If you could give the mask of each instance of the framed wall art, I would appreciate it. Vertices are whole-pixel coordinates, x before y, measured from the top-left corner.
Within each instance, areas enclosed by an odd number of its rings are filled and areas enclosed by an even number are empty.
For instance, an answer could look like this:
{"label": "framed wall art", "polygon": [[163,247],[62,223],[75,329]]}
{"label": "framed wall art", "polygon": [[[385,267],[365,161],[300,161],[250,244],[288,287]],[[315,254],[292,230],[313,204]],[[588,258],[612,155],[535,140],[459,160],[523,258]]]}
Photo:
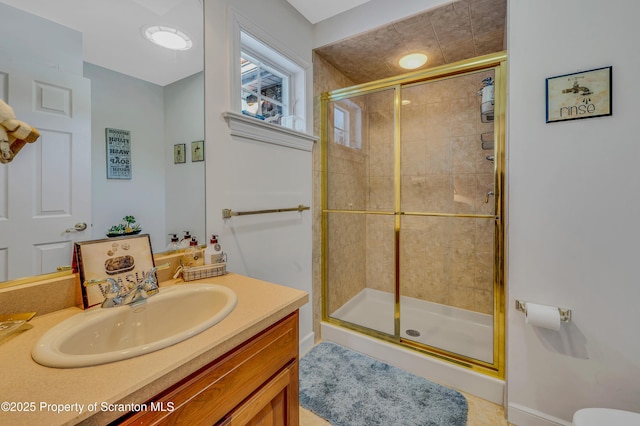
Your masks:
{"label": "framed wall art", "polygon": [[546,79],[546,123],[553,122],[612,115],[612,66],[553,77]]}
{"label": "framed wall art", "polygon": [[186,157],[185,152],[186,148],[186,144],[182,143],[183,144],[175,144],[174,147],[174,164],[185,163],[186,161]]}
{"label": "framed wall art", "polygon": [[107,173],[107,179],[132,179],[131,156],[131,144],[130,131],[126,130],[107,128],[105,130],[106,145]]}
{"label": "framed wall art", "polygon": [[74,243],[74,258],[79,275],[84,307],[85,309],[102,303],[105,299],[104,295],[106,284],[96,284],[87,286],[83,284],[96,280],[102,280],[106,278],[112,278],[120,285],[130,286],[135,285],[143,281],[147,273],[155,266],[151,246],[149,234],[140,235],[79,242]]}
{"label": "framed wall art", "polygon": [[194,162],[200,161],[204,161],[204,141],[195,141],[191,143],[191,161]]}

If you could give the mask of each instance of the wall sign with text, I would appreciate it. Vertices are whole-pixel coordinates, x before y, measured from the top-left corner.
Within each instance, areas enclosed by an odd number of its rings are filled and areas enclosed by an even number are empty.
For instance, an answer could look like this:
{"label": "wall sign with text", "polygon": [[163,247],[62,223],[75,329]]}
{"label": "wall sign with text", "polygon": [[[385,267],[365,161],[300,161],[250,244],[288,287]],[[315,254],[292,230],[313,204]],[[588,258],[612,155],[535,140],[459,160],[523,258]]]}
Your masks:
{"label": "wall sign with text", "polygon": [[546,79],[546,123],[552,122],[612,115],[612,66],[558,76]]}
{"label": "wall sign with text", "polygon": [[106,139],[107,179],[131,179],[132,174],[131,163],[131,146],[130,131],[110,128],[106,128]]}

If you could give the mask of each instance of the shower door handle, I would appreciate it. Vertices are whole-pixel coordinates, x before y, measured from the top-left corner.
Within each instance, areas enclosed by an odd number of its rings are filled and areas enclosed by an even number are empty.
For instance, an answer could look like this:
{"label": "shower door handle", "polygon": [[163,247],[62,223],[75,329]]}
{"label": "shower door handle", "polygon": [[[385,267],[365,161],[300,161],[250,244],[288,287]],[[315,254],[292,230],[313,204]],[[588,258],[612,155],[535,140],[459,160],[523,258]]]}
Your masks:
{"label": "shower door handle", "polygon": [[488,191],[486,194],[485,199],[485,203],[488,203],[489,201],[489,197],[491,196],[495,196],[494,191]]}

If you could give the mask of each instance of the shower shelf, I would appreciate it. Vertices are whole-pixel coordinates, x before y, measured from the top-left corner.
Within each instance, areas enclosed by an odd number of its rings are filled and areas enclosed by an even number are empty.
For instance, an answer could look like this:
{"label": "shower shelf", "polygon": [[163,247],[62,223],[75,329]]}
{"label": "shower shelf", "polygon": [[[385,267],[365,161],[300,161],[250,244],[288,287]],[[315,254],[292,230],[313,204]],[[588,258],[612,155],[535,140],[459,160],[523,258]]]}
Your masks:
{"label": "shower shelf", "polygon": [[494,148],[494,132],[485,132],[480,135],[482,149],[485,150],[493,150]]}
{"label": "shower shelf", "polygon": [[486,123],[493,122],[495,118],[494,109],[494,102],[492,101],[486,101],[488,102],[483,102],[481,105],[481,122]]}

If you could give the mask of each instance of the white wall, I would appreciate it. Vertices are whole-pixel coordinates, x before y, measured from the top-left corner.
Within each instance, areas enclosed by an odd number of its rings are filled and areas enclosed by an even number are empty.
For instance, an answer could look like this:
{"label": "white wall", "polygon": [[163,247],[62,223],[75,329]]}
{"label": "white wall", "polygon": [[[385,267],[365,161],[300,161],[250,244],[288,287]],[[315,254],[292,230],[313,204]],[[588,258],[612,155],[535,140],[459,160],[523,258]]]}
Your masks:
{"label": "white wall", "polygon": [[[519,425],[539,425],[569,422],[575,410],[592,405],[640,411],[640,339],[637,328],[640,323],[640,285],[638,267],[640,232],[640,152],[637,95],[640,52],[637,46],[640,3],[634,0],[597,1],[571,0],[523,0],[509,2],[508,39],[509,60],[508,159],[508,382],[509,420]],[[545,78],[609,65],[613,66],[613,116],[545,124]],[[567,307],[573,310],[573,320],[559,332],[541,331],[525,325],[524,316],[514,309],[514,299]]]}
{"label": "white wall", "polygon": [[[91,79],[92,113],[92,237],[96,239],[105,238],[105,233],[111,226],[119,223],[124,216],[133,215],[142,227],[142,232],[151,234],[151,242],[154,252],[162,252],[166,246],[165,237],[165,159],[163,87],[86,63],[85,68],[85,77]],[[106,159],[105,128],[130,130],[131,144],[132,178],[128,180],[106,179]]]}
{"label": "white wall", "polygon": [[[192,235],[196,236],[200,244],[208,243],[205,227],[205,161],[192,162],[191,153],[191,141],[204,140],[204,73],[200,72],[164,87],[165,122],[164,127],[166,145],[165,149],[166,185],[166,234],[176,233],[180,239],[187,229]],[[186,148],[185,163],[174,164],[174,144],[184,143]],[[154,248],[156,252],[163,251],[170,240],[169,235],[164,235],[165,246]]]}
{"label": "white wall", "polygon": [[[310,152],[230,136],[228,127],[221,114],[229,110],[230,101],[231,62],[230,54],[234,37],[230,36],[230,27],[235,15],[240,14],[249,22],[280,42],[281,46],[311,65],[312,37],[312,26],[284,0],[255,1],[247,0],[205,0],[205,66],[206,202],[208,234],[219,234],[223,249],[228,255],[228,270],[311,292],[311,215],[308,211],[301,213],[279,213],[268,215],[237,217],[224,221],[221,216],[222,209],[255,210],[289,207],[311,203],[312,158]],[[300,338],[308,343],[313,341],[311,304],[301,308]],[[311,116],[312,82],[310,72],[307,84],[307,117]]]}
{"label": "white wall", "polygon": [[0,55],[3,61],[13,61],[27,67],[33,65],[50,67],[62,72],[78,75],[82,75],[83,71],[82,50],[82,34],[79,32],[4,4],[0,2]]}

